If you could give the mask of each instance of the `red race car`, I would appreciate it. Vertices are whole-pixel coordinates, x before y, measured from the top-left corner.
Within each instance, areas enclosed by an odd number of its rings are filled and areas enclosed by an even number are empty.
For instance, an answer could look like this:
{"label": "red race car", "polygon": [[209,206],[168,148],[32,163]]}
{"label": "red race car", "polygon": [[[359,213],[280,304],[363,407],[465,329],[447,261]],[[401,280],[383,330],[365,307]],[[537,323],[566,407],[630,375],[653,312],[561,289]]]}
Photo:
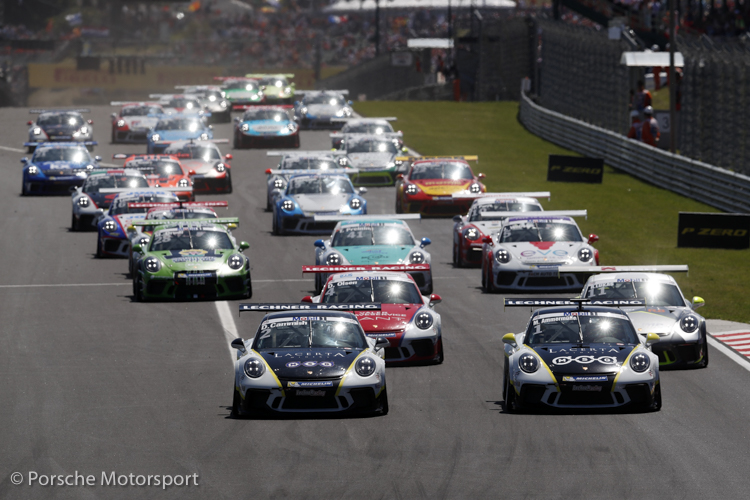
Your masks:
{"label": "red race car", "polygon": [[466,213],[473,199],[454,197],[455,193],[477,194],[486,192],[486,188],[481,181],[485,175],[480,173],[475,175],[467,161],[478,161],[478,156],[458,156],[424,157],[409,158],[412,162],[406,174],[397,174],[396,187],[396,213],[419,213],[423,216],[448,216]]}
{"label": "red race car", "polygon": [[115,101],[110,103],[113,106],[122,106],[119,113],[112,113],[112,124],[111,143],[147,143],[147,132],[158,123],[159,116],[165,113],[160,104],[155,102],[125,102]]}
{"label": "red race car", "polygon": [[164,187],[185,188],[185,190],[175,192],[181,201],[193,201],[194,197],[191,176],[195,175],[195,170],[186,170],[177,157],[168,155],[150,154],[131,155],[125,154],[114,154],[113,159],[125,159],[124,168],[138,170],[145,175],[150,187]]}
{"label": "red race car", "polygon": [[234,157],[230,154],[223,155],[216,144],[221,143],[228,143],[228,139],[213,139],[204,141],[196,140],[176,141],[171,143],[163,153],[179,158],[184,167],[193,172],[191,177],[193,184],[194,193],[232,193],[231,166],[228,162]]}

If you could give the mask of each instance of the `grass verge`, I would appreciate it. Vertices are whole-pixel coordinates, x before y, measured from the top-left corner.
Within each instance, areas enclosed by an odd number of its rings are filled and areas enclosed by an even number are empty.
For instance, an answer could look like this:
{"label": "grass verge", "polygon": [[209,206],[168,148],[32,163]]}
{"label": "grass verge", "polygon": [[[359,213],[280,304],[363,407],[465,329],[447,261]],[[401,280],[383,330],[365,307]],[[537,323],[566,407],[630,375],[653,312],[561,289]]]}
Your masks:
{"label": "grass verge", "polygon": [[[697,295],[704,298],[707,305],[698,311],[706,317],[750,323],[750,296],[747,292],[747,284],[750,280],[749,250],[734,250],[677,248],[678,211],[719,212],[714,208],[649,184],[608,166],[605,170],[603,185],[546,182],[548,154],[576,154],[543,140],[527,131],[517,120],[518,104],[513,102],[468,103],[440,102],[376,102],[356,103],[355,109],[362,114],[372,116],[398,116],[395,128],[402,130],[408,145],[423,154],[477,154],[480,158],[478,170],[487,174],[486,183],[490,191],[551,191],[552,201],[541,200],[545,209],[588,209],[588,220],[578,220],[579,225],[584,234],[595,233],[601,238],[596,245],[600,252],[601,264],[632,265],[687,264],[691,267],[688,276],[675,276],[688,300]],[[452,224],[446,220],[446,231],[450,231]]]}

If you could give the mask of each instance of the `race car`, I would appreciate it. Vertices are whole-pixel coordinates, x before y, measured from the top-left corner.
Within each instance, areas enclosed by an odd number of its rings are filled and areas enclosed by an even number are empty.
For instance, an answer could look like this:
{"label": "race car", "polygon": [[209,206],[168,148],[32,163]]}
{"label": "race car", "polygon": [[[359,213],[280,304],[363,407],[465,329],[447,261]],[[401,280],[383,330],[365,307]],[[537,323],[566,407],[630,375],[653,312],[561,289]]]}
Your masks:
{"label": "race car", "polygon": [[206,124],[203,118],[199,116],[165,115],[159,119],[157,123],[147,134],[147,154],[154,154],[162,153],[172,142],[186,140],[206,140],[213,139],[213,133],[212,126]]}
{"label": "race car", "polygon": [[272,157],[279,156],[281,159],[276,169],[267,169],[267,200],[266,211],[272,211],[275,200],[283,194],[291,176],[307,173],[311,170],[319,170],[331,173],[349,173],[345,168],[338,169],[338,158],[329,151],[269,151],[266,156]]}
{"label": "race car", "polygon": [[71,197],[72,206],[71,231],[94,230],[96,221],[104,210],[108,209],[113,199],[117,196],[116,192],[104,193],[101,189],[116,188],[125,188],[140,189],[149,187],[147,180],[141,172],[129,169],[109,169],[105,170],[94,170],[90,172],[82,185],[73,191]]}
{"label": "race car", "polygon": [[179,199],[185,201],[194,201],[194,195],[191,177],[197,173],[193,170],[186,169],[177,157],[162,154],[130,155],[122,153],[114,154],[112,159],[125,159],[123,168],[137,170],[145,176],[150,186],[156,188],[174,188]]}
{"label": "race car", "polygon": [[362,134],[348,134],[342,141],[337,153],[343,155],[346,160],[346,165],[359,170],[359,174],[353,177],[354,185],[383,186],[390,186],[394,184],[400,165],[396,161],[396,157],[407,150],[402,147],[401,138],[393,134],[368,135]]}
{"label": "race car", "polygon": [[[421,217],[417,214],[382,214],[363,217],[329,216],[315,216],[322,222],[337,222],[329,240],[315,240],[315,264],[332,266],[367,265],[431,264],[431,256],[424,248],[432,243],[429,238],[423,238],[418,243],[405,220],[417,220]],[[432,270],[408,271],[423,295],[429,295],[433,293]],[[328,276],[324,274],[316,274],[315,291],[319,294]]]}
{"label": "race car", "polygon": [[160,104],[155,102],[124,102],[114,101],[110,103],[113,106],[122,106],[119,113],[112,113],[112,122],[111,143],[147,143],[147,132],[157,123],[161,115],[165,113]]}
{"label": "race car", "polygon": [[429,265],[421,264],[392,266],[303,266],[303,273],[330,273],[320,295],[313,297],[303,297],[302,302],[329,304],[334,303],[353,304],[367,302],[381,303],[380,311],[359,311],[355,313],[367,336],[376,339],[385,337],[391,345],[385,348],[385,360],[387,364],[420,363],[431,363],[440,364],[444,360],[441,316],[432,308],[443,300],[439,295],[422,296],[414,280],[409,274],[394,271],[429,270]]}
{"label": "race car", "polygon": [[273,206],[273,235],[296,234],[328,234],[335,224],[335,221],[319,221],[318,215],[363,215],[367,213],[367,201],[361,196],[366,190],[355,190],[348,176],[344,174],[306,173],[290,177],[283,195],[278,197]]}
{"label": "race car", "polygon": [[267,104],[292,104],[294,100],[295,88],[295,84],[288,81],[288,79],[294,78],[294,74],[247,74],[246,77],[255,79],[259,82],[264,92]]}
{"label": "race car", "polygon": [[223,90],[218,86],[206,85],[194,85],[192,86],[176,86],[175,89],[183,90],[184,94],[191,95],[197,98],[204,110],[211,114],[207,119],[211,123],[227,123],[231,121],[231,107],[229,102],[225,99]]}
{"label": "race car", "polygon": [[505,306],[534,307],[554,305],[533,311],[525,331],[517,334],[509,333],[503,337],[505,354],[503,395],[505,412],[512,412],[544,408],[570,409],[628,407],[637,411],[659,411],[662,403],[658,357],[651,351],[651,345],[659,341],[659,336],[650,332],[644,339],[637,334],[634,326],[627,314],[613,306],[628,305],[644,301],[590,301],[583,299],[525,299],[505,298]]}
{"label": "race car", "polygon": [[706,304],[701,297],[695,296],[690,302],[685,298],[674,278],[660,272],[688,272],[688,266],[609,266],[589,268],[572,266],[574,272],[599,273],[589,277],[581,293],[582,298],[594,300],[621,299],[640,299],[646,301],[644,306],[622,308],[630,318],[639,334],[656,333],[659,337],[659,343],[654,346],[653,351],[658,356],[660,368],[706,368],[709,363],[706,320],[694,311]]}
{"label": "race car", "polygon": [[599,237],[591,233],[586,241],[572,216],[586,216],[586,211],[567,211],[545,212],[535,215],[518,214],[505,219],[497,233],[483,238],[482,261],[482,288],[490,293],[500,290],[533,291],[579,291],[583,284],[575,273],[565,273],[564,268],[571,265],[599,265],[599,253],[592,245]]}
{"label": "race car", "polygon": [[265,103],[265,95],[260,85],[257,80],[243,77],[215,77],[214,79],[224,82],[221,87],[226,99],[230,104],[233,111],[246,109],[251,106]]}
{"label": "race car", "polygon": [[234,121],[233,146],[235,149],[250,148],[285,147],[298,148],[300,144],[299,127],[289,114],[289,106],[255,106],[246,110],[241,118],[237,116]]}
{"label": "race car", "polygon": [[[141,252],[134,249],[135,245],[147,246],[155,226],[165,224],[175,220],[218,219],[214,207],[228,207],[228,203],[224,201],[204,201],[202,202],[190,202],[168,203],[135,202],[129,204],[129,208],[148,208],[144,221],[156,221],[151,225],[133,225],[126,227],[127,236],[130,241],[129,260],[129,274],[134,277],[135,266],[142,256]],[[232,228],[232,223],[227,227]]]}
{"label": "race car", "polygon": [[83,184],[89,172],[97,168],[97,162],[102,159],[99,157],[91,158],[87,149],[79,143],[73,142],[66,143],[46,143],[37,147],[31,159],[25,157],[20,160],[24,166],[22,176],[22,196],[33,195],[58,194],[67,194]]}
{"label": "race car", "polygon": [[155,99],[159,99],[159,103],[162,107],[165,113],[171,115],[179,114],[189,116],[209,117],[209,113],[204,108],[198,97],[194,95],[184,94],[151,94],[148,98]]}
{"label": "race car", "polygon": [[356,317],[345,310],[378,310],[380,304],[240,304],[240,312],[268,312],[261,322],[254,338],[246,339],[238,338],[231,342],[231,347],[238,351],[234,367],[234,385],[231,416],[237,417],[300,412],[318,412],[350,414],[388,414],[385,362],[383,358],[383,348],[389,344],[386,339],[371,339],[366,336]]}
{"label": "race car", "polygon": [[[371,135],[392,134],[396,133],[390,123],[392,121],[396,121],[397,117],[370,117],[366,118],[358,117],[349,117],[347,118],[333,118],[331,121],[335,123],[341,122],[343,125],[340,131],[332,132],[330,136],[332,140],[332,148],[339,149],[344,136],[348,134],[364,134]],[[399,132],[396,137],[402,137]]]}
{"label": "race car", "polygon": [[87,109],[61,110],[30,109],[30,113],[39,115],[35,121],[28,121],[28,142],[24,143],[29,153],[33,153],[37,146],[51,142],[75,142],[84,144],[88,150],[92,152],[97,143],[93,138],[93,121],[84,119],[80,114],[91,112]]}
{"label": "race car", "polygon": [[475,175],[467,161],[478,161],[478,156],[453,156],[451,157],[418,157],[414,158],[406,174],[398,174],[396,182],[396,213],[419,213],[425,216],[450,216],[467,213],[473,199],[469,197],[455,197],[456,193],[478,194],[486,192],[486,187],[481,181],[485,176],[481,173]]}
{"label": "race car", "polygon": [[[136,244],[132,249],[143,254],[135,265],[133,277],[133,296],[136,301],[161,300],[183,300],[248,298],[252,297],[251,273],[249,259],[240,252],[250,247],[246,241],[238,244],[224,224],[238,224],[238,218],[200,219],[184,221],[170,221],[154,228],[154,232],[146,245]],[[134,225],[153,224],[153,221],[135,221]]]}
{"label": "race car", "polygon": [[342,123],[332,121],[333,118],[353,117],[352,102],[346,100],[344,96],[348,95],[348,90],[309,91],[305,91],[297,91],[296,93],[303,96],[302,101],[295,101],[295,118],[302,129],[330,128],[339,129]]}
{"label": "race car", "polygon": [[544,210],[536,197],[550,197],[550,192],[526,192],[522,193],[483,193],[475,198],[466,216],[454,215],[453,242],[453,266],[459,267],[477,266],[481,264],[483,238],[499,230],[503,219],[518,212],[535,212]]}
{"label": "race car", "polygon": [[117,193],[108,210],[97,219],[97,248],[95,254],[97,258],[110,257],[117,257],[128,258],[130,250],[130,242],[126,230],[135,220],[145,219],[147,208],[134,208],[129,205],[135,202],[146,202],[167,203],[180,202],[173,190],[180,188],[147,188],[143,189],[121,188],[106,188],[99,191],[104,194]]}
{"label": "race car", "polygon": [[178,158],[185,169],[189,170],[194,193],[232,193],[231,167],[229,161],[234,157],[230,154],[222,156],[221,152],[216,144],[229,142],[225,139],[216,139],[209,141],[177,141],[172,143],[165,149],[164,154]]}

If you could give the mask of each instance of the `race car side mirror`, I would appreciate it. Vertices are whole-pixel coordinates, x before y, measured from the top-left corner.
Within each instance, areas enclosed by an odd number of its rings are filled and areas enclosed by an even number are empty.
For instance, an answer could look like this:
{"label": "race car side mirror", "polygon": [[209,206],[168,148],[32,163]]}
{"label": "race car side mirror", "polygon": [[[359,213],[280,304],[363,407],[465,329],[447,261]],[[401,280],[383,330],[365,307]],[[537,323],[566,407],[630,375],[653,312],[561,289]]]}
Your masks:
{"label": "race car side mirror", "polygon": [[226,160],[231,160],[233,159],[233,155],[231,154],[226,154],[225,157]]}
{"label": "race car side mirror", "polygon": [[460,223],[462,220],[462,216],[460,215],[456,215],[451,219],[456,223]]}
{"label": "race car side mirror", "polygon": [[114,120],[115,119],[117,118],[117,114],[116,113],[112,113],[111,116]]}
{"label": "race car side mirror", "polygon": [[484,173],[478,173],[477,176],[478,179],[484,179],[486,177]]}
{"label": "race car side mirror", "polygon": [[595,233],[594,235],[593,233],[589,235],[588,240],[588,244],[592,244],[598,241],[599,239],[599,238]]}
{"label": "race car side mirror", "polygon": [[318,248],[325,249],[325,245],[324,240],[320,239],[319,239],[314,242],[314,246]]}
{"label": "race car side mirror", "polygon": [[94,157],[94,159],[96,162],[100,162],[102,159],[102,157],[97,155],[97,156]]}
{"label": "race car side mirror", "polygon": [[353,101],[352,100],[348,100],[347,103],[350,107],[351,106],[353,105]]}
{"label": "race car side mirror", "polygon": [[211,130],[213,130],[213,126],[212,125],[208,125],[208,128]]}
{"label": "race car side mirror", "polygon": [[135,252],[141,252],[142,248],[143,247],[139,244],[135,244],[137,245],[133,245],[132,250]]}
{"label": "race car side mirror", "polygon": [[421,239],[421,242],[420,247],[423,248],[431,244],[431,240],[429,238],[425,237]]}
{"label": "race car side mirror", "polygon": [[310,296],[306,296],[301,299],[302,304],[303,303],[313,303],[312,297]]}
{"label": "race car side mirror", "polygon": [[504,335],[502,339],[503,343],[510,345],[514,347],[517,345],[516,339],[514,334],[512,333],[508,333]]}
{"label": "race car side mirror", "polygon": [[74,193],[78,190],[77,186],[70,186],[69,188],[69,192]]}
{"label": "race car side mirror", "polygon": [[196,175],[196,171],[192,169],[188,171],[188,175],[191,176],[192,176]]}
{"label": "race car side mirror", "polygon": [[410,150],[406,147],[404,147],[400,150],[404,153],[408,153],[409,151]]}
{"label": "race car side mirror", "polygon": [[245,352],[245,346],[243,341],[242,338],[236,338],[231,342],[230,346],[233,348],[238,350],[242,352]]}
{"label": "race car side mirror", "polygon": [[367,188],[365,187],[359,187],[358,189],[358,193],[362,195],[367,193]]}
{"label": "race car side mirror", "polygon": [[482,242],[488,244],[492,245],[493,244],[491,236],[485,236],[482,238]]}
{"label": "race car side mirror", "polygon": [[294,101],[294,106],[298,106],[299,105],[299,101]]}
{"label": "race car side mirror", "polygon": [[404,177],[404,175],[402,174],[398,174],[396,177],[397,180],[402,180]]}
{"label": "race car side mirror", "polygon": [[660,338],[656,333],[648,333],[646,337],[646,345],[650,345],[654,343],[659,342]]}
{"label": "race car side mirror", "polygon": [[88,121],[87,119],[87,123],[90,125],[93,125],[94,124],[93,120],[89,119]]}
{"label": "race car side mirror", "polygon": [[27,121],[27,125],[33,125],[33,121]]}
{"label": "race car side mirror", "polygon": [[247,249],[251,246],[250,245],[249,243],[245,241],[241,241],[239,245],[240,250],[242,251]]}
{"label": "race car side mirror", "polygon": [[430,306],[433,306],[442,302],[442,299],[440,295],[436,294],[431,294],[430,297]]}
{"label": "race car side mirror", "polygon": [[272,169],[268,168],[270,169],[266,169],[265,172],[265,174],[270,175],[271,175],[272,171]]}
{"label": "race car side mirror", "polygon": [[20,162],[23,164],[25,164],[29,162],[29,159],[26,157],[24,157],[20,159]]}
{"label": "race car side mirror", "polygon": [[706,304],[705,303],[704,299],[698,296],[694,296],[692,302],[692,309],[694,310],[704,306]]}
{"label": "race car side mirror", "polygon": [[376,348],[380,348],[389,347],[390,343],[388,339],[384,337],[379,337],[376,339],[375,346]]}

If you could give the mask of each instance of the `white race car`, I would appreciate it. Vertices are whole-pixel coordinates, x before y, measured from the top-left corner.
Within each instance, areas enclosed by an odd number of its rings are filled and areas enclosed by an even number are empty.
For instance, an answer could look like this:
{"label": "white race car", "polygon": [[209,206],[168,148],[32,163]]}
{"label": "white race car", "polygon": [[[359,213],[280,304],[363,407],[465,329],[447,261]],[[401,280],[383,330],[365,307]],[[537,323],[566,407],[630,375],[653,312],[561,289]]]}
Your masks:
{"label": "white race car", "polygon": [[134,102],[114,101],[110,103],[113,106],[121,106],[119,113],[112,113],[111,143],[147,143],[147,132],[158,122],[160,116],[165,112],[159,103],[153,102]]}
{"label": "white race car", "polygon": [[373,135],[388,134],[395,132],[390,122],[398,119],[395,117],[351,117],[347,118],[332,118],[332,123],[341,122],[344,124],[340,131],[334,132],[330,134],[332,141],[332,148],[338,149],[343,139],[345,134],[369,134]]}
{"label": "white race car", "polygon": [[290,177],[294,175],[309,173],[308,170],[324,170],[330,173],[350,173],[339,167],[338,157],[329,151],[269,151],[266,156],[273,157],[282,157],[276,169],[267,169],[267,204],[265,209],[269,212],[273,210],[273,205],[278,198],[283,195]]}

